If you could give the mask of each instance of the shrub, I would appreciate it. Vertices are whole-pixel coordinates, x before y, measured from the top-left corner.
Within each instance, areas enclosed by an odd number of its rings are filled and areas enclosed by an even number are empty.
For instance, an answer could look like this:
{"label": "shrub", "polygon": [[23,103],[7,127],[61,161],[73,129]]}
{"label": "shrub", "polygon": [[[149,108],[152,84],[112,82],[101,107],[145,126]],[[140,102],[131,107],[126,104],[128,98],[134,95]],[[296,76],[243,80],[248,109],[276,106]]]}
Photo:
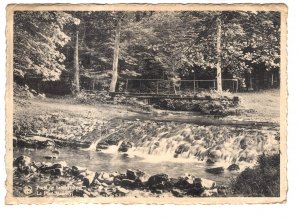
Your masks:
{"label": "shrub", "polygon": [[231,99],[223,98],[219,100],[210,101],[210,100],[205,101],[201,100],[193,100],[171,99],[160,99],[152,102],[157,108],[170,110],[183,111],[191,111],[200,112],[201,114],[208,115],[228,115],[232,114],[232,108],[236,107],[236,104]]}
{"label": "shrub", "polygon": [[235,195],[250,196],[257,197],[261,196],[270,197],[278,197],[280,194],[280,155],[278,154],[267,156],[264,154],[258,158],[257,165],[253,169],[247,168],[235,179],[232,181],[231,186],[232,193]]}

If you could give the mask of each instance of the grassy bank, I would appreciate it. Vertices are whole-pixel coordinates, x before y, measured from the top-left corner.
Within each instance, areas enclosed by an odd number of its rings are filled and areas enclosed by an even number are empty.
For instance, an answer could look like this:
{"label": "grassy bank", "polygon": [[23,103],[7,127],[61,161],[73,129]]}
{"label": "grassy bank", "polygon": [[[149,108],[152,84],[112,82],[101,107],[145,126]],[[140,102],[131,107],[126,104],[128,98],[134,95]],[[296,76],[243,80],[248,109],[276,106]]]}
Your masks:
{"label": "grassy bank", "polygon": [[273,90],[268,90],[257,92],[253,92],[237,93],[237,94],[241,99],[241,109],[245,109],[243,110],[246,111],[241,114],[240,119],[260,121],[280,122],[280,90],[278,89],[271,89]]}

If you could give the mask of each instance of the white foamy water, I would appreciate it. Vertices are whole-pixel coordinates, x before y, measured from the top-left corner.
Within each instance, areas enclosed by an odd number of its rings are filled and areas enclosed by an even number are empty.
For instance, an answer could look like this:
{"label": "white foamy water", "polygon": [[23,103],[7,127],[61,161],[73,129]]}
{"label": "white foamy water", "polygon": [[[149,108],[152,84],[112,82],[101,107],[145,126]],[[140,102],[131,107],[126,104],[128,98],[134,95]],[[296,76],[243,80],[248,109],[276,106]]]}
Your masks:
{"label": "white foamy water", "polygon": [[[245,167],[253,166],[256,162],[256,158],[264,152],[278,152],[279,148],[279,143],[275,138],[276,131],[260,130],[246,130],[238,128],[215,126],[201,126],[186,124],[162,123],[140,122],[134,122],[129,125],[114,127],[112,132],[105,135],[100,133],[90,145],[88,149],[80,149],[60,148],[60,155],[56,161],[64,160],[70,165],[85,167],[93,171],[100,171],[113,172],[115,171],[124,172],[128,169],[139,169],[150,174],[165,173],[172,177],[177,177],[188,173],[199,177],[206,178],[221,182],[230,181],[230,178],[236,174],[227,170],[223,174],[213,175],[206,172],[205,169],[211,167],[217,167],[221,166],[226,168],[233,163],[237,163],[242,171]],[[31,157],[37,161],[44,161],[45,150],[29,151],[22,150],[14,152],[15,156],[24,154]],[[118,151],[123,142],[127,143],[131,146],[126,153]],[[103,143],[102,147],[107,146],[106,140],[114,141],[115,145],[108,145],[107,149],[97,150],[97,147]],[[212,160],[216,164],[210,165],[205,162]]]}

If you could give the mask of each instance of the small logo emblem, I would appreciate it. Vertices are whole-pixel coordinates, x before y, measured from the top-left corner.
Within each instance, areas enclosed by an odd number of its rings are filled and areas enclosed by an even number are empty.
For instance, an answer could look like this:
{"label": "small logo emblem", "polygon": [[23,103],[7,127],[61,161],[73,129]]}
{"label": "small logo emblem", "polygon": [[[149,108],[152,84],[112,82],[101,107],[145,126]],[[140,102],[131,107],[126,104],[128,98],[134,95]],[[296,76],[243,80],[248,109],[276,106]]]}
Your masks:
{"label": "small logo emblem", "polygon": [[26,185],[25,187],[24,185],[23,192],[25,195],[29,195],[33,193],[33,188],[30,186]]}

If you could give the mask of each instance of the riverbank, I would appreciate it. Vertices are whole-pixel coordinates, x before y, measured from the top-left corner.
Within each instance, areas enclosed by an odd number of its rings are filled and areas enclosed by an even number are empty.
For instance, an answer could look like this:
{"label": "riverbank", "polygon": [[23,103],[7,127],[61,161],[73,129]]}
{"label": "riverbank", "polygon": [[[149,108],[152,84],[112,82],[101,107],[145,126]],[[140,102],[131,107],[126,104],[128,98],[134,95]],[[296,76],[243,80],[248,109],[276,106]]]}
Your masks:
{"label": "riverbank", "polygon": [[[65,161],[65,166],[83,167],[94,172],[105,172],[110,173],[116,171],[126,174],[127,170],[138,168],[153,175],[163,172],[172,178],[178,178],[188,172],[194,178],[208,179],[216,182],[220,185],[229,183],[233,174],[228,173],[227,167],[233,165],[237,174],[246,168],[254,165],[261,154],[273,154],[279,152],[279,127],[276,122],[270,126],[264,126],[265,118],[253,119],[259,115],[253,110],[253,117],[248,110],[250,116],[244,120],[244,115],[237,117],[227,117],[223,118],[208,116],[201,116],[196,113],[174,111],[150,110],[143,110],[126,105],[114,104],[87,104],[78,103],[74,98],[50,98],[14,99],[14,158],[24,155],[30,157],[32,162],[37,162],[40,168],[44,164],[48,167],[56,161]],[[252,125],[236,125],[235,120],[251,121],[256,120]],[[13,181],[22,185],[24,174],[17,174]],[[44,183],[52,184],[51,181],[57,181],[47,172]],[[44,174],[30,174],[34,181],[38,181]],[[60,152],[60,159],[56,159],[56,152]],[[208,171],[215,168],[216,175]],[[162,194],[173,194],[170,190]],[[206,121],[214,121],[211,123],[202,123]],[[135,188],[132,193],[140,190]],[[191,164],[181,164],[189,161]],[[154,172],[151,168],[160,170]],[[21,189],[18,194],[23,194]],[[81,148],[86,150],[79,152]],[[92,170],[89,166],[93,166]]]}
{"label": "riverbank", "polygon": [[96,172],[77,166],[68,166],[65,161],[51,163],[41,162],[33,162],[29,156],[19,156],[14,161],[14,195],[20,197],[28,196],[33,197],[47,197],[51,196],[60,197],[120,197],[124,196],[135,197],[168,197],[166,196],[182,197],[186,196],[193,197],[219,197],[227,195],[227,187],[218,185],[214,181],[187,174],[177,178],[170,178],[166,173],[162,173],[154,175],[150,175],[140,170],[135,170],[129,169],[125,172]]}

